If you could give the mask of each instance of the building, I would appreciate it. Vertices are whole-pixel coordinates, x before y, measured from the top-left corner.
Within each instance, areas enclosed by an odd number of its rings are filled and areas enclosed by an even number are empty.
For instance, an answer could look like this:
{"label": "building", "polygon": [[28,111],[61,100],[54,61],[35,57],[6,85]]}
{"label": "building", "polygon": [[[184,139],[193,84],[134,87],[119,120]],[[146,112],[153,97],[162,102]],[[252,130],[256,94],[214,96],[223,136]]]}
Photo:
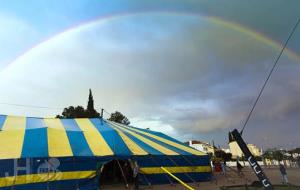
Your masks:
{"label": "building", "polygon": [[186,143],[187,144],[192,147],[196,149],[197,150],[204,152],[208,154],[214,154],[214,146],[209,144],[210,143],[195,140],[191,140]]}
{"label": "building", "polygon": [[221,150],[225,152],[226,153],[231,153],[230,149],[228,148],[222,148]]}
{"label": "building", "polygon": [[[232,137],[230,133],[229,134],[229,145],[230,153],[232,154],[232,158],[242,157],[243,155],[243,153],[237,143]],[[254,156],[261,156],[262,154],[262,150],[255,145],[253,144],[247,144],[247,146],[250,151],[253,155]]]}
{"label": "building", "polygon": [[252,154],[255,156],[261,156],[262,154],[262,149],[258,148],[256,145],[252,144],[247,144],[247,146]]}

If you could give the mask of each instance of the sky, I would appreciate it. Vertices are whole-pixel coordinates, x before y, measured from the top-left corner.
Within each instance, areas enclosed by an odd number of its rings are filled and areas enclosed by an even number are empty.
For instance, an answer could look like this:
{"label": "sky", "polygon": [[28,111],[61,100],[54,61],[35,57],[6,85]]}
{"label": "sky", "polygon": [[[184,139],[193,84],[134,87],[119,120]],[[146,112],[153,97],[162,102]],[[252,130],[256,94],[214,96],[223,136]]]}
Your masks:
{"label": "sky", "polygon": [[[61,113],[63,108],[72,105],[86,106],[89,87],[93,92],[96,108],[103,108],[109,112],[120,111],[126,115],[134,126],[163,132],[182,141],[194,139],[210,142],[226,147],[230,130],[241,128],[273,63],[296,22],[300,17],[298,0],[282,1],[283,0],[250,1],[230,0],[226,1],[168,0],[163,1],[153,0],[139,1],[135,0],[107,1],[102,0],[24,1],[11,0],[0,2],[0,114],[42,117],[52,117]],[[253,143],[263,148],[292,148],[300,146],[299,130],[300,118],[300,28],[298,26],[248,123],[243,135],[247,143]],[[15,106],[6,104],[29,105],[26,107]],[[30,105],[44,107],[48,108],[29,107]]]}

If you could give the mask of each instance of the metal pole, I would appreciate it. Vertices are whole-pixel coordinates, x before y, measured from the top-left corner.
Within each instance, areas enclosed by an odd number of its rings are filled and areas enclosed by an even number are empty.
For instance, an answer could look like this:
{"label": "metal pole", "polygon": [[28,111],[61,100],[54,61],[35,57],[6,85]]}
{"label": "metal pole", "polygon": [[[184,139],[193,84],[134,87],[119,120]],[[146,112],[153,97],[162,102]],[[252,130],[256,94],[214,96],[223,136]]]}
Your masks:
{"label": "metal pole", "polygon": [[124,180],[126,187],[127,189],[129,186],[129,185],[127,181],[126,177],[121,166],[119,162],[120,161],[116,159],[118,165],[121,171],[122,176]]}
{"label": "metal pole", "polygon": [[269,180],[265,174],[262,169],[257,162],[247,146],[237,129],[234,129],[231,133],[234,138],[245,156],[245,157],[248,161],[254,172],[266,190],[273,190],[273,188]]}
{"label": "metal pole", "polygon": [[100,117],[103,118],[103,113],[104,109],[102,107],[101,112],[101,113]]}

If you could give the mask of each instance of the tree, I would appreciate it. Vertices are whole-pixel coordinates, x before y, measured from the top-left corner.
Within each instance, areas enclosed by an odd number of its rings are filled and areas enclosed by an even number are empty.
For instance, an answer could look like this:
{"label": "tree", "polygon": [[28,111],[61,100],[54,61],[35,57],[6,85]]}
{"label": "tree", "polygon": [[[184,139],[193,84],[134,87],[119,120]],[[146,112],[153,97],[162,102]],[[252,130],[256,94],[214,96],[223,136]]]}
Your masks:
{"label": "tree", "polygon": [[117,112],[111,114],[110,118],[108,120],[112,121],[126,125],[129,125],[130,123],[129,119],[120,112],[119,111],[115,111]]}
{"label": "tree", "polygon": [[92,92],[90,88],[89,90],[89,95],[87,107],[86,114],[87,112],[87,117],[92,118],[100,117],[100,114],[95,110],[94,106],[94,102]]}
{"label": "tree", "polygon": [[232,158],[232,154],[230,153],[225,153],[224,158],[222,158],[226,161],[230,161]]}
{"label": "tree", "polygon": [[74,107],[75,106],[70,106],[66,108],[65,107],[62,113],[62,115],[57,115],[57,118],[82,118],[86,117],[86,113],[83,107],[82,106],[78,106]]}
{"label": "tree", "polygon": [[218,158],[224,158],[226,153],[222,150],[221,149],[217,149],[216,151],[215,149],[215,156]]}
{"label": "tree", "polygon": [[88,100],[87,109],[85,109],[81,106],[75,106],[77,107],[71,106],[63,109],[62,115],[58,115],[55,117],[60,118],[95,118],[100,117],[100,115],[94,108],[94,102],[92,92],[90,88],[89,92],[89,96]]}
{"label": "tree", "polygon": [[273,149],[275,150],[270,150],[266,151],[263,155],[263,158],[274,160],[276,160],[280,161],[284,159],[284,154],[279,150]]}

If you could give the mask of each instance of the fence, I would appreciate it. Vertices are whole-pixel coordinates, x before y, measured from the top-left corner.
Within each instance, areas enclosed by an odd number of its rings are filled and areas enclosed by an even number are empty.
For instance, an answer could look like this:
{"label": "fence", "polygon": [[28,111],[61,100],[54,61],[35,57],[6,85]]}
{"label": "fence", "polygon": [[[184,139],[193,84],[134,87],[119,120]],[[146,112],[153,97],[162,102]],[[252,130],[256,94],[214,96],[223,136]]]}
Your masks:
{"label": "fence", "polygon": [[[289,168],[299,168],[299,161],[297,162],[298,161],[285,160],[281,161],[265,159],[264,161],[258,161],[258,163],[260,166],[269,167],[278,167],[280,163]],[[225,163],[227,164],[225,165],[232,167],[236,167],[236,161],[230,161]],[[246,166],[250,166],[248,161],[239,161],[241,165]]]}

